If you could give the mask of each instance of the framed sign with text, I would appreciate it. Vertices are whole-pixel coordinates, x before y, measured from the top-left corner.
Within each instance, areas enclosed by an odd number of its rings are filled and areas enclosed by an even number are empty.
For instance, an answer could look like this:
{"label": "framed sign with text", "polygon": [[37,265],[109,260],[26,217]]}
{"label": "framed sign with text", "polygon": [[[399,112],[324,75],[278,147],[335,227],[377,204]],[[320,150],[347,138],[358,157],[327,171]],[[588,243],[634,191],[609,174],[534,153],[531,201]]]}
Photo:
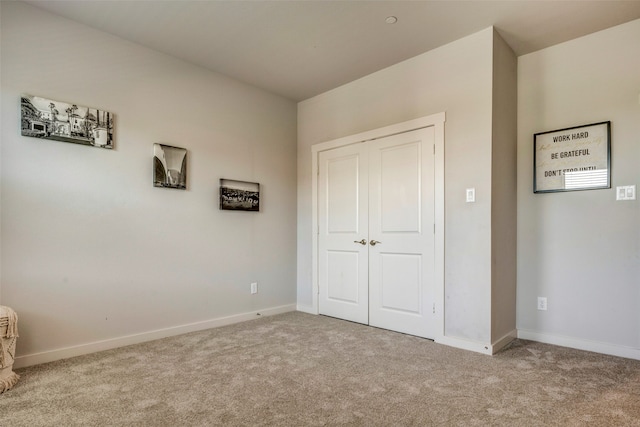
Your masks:
{"label": "framed sign with text", "polygon": [[611,188],[610,133],[611,121],[539,133],[534,134],[534,193],[555,192]]}

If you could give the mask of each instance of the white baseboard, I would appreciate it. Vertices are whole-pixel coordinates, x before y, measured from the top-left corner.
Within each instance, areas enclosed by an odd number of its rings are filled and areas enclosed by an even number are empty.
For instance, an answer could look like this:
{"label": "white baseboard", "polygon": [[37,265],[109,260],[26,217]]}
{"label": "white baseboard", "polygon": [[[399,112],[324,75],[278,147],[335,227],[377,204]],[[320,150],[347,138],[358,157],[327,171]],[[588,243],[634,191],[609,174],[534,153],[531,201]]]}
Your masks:
{"label": "white baseboard", "polygon": [[319,314],[318,311],[311,306],[309,305],[305,305],[297,304],[296,310],[302,312],[315,315]]}
{"label": "white baseboard", "polygon": [[436,339],[435,342],[453,347],[476,352],[488,355],[493,355],[502,349],[517,337],[517,330],[515,329],[509,332],[492,344],[484,343],[465,339],[446,336]]}
{"label": "white baseboard", "polygon": [[504,335],[504,336],[495,342],[492,346],[492,354],[496,354],[498,352],[506,346],[512,341],[517,338],[518,333],[517,329],[513,329],[513,330]]}
{"label": "white baseboard", "polygon": [[518,338],[566,347],[616,356],[633,359],[640,360],[640,349],[636,348],[587,340],[582,339],[535,332],[527,330],[518,329]]}
{"label": "white baseboard", "polygon": [[130,345],[207,329],[219,327],[255,319],[259,317],[270,316],[287,312],[296,311],[296,304],[289,304],[245,313],[167,328],[105,340],[37,353],[19,356],[15,360],[14,365],[15,369],[68,358]]}
{"label": "white baseboard", "polygon": [[493,355],[492,345],[480,342],[459,338],[457,338],[446,336],[435,339],[435,342],[441,344],[457,348],[476,352],[488,355]]}

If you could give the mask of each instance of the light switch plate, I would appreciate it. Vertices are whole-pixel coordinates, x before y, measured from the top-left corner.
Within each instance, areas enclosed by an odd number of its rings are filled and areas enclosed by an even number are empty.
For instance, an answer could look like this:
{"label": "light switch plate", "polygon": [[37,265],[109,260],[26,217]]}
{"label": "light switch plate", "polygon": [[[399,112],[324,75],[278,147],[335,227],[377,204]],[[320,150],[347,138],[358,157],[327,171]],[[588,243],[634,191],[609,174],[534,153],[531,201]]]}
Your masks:
{"label": "light switch plate", "polygon": [[626,190],[626,194],[627,200],[635,200],[636,198],[636,186],[634,185],[630,185],[632,186],[627,186]]}
{"label": "light switch plate", "polygon": [[466,203],[475,202],[475,188],[467,188],[466,191]]}
{"label": "light switch plate", "polygon": [[616,200],[636,200],[636,186],[634,185],[630,185],[628,186],[617,186],[616,189]]}

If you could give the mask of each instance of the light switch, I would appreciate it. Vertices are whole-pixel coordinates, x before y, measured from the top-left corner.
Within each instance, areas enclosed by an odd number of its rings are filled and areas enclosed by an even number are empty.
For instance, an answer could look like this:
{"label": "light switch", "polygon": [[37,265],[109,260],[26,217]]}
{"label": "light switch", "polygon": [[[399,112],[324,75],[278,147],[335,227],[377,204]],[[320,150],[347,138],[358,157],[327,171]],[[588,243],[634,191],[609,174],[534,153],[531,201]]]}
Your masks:
{"label": "light switch", "polygon": [[467,188],[466,191],[466,203],[475,202],[475,188]]}
{"label": "light switch", "polygon": [[634,185],[630,185],[628,186],[617,186],[616,189],[616,200],[636,200],[636,186]]}

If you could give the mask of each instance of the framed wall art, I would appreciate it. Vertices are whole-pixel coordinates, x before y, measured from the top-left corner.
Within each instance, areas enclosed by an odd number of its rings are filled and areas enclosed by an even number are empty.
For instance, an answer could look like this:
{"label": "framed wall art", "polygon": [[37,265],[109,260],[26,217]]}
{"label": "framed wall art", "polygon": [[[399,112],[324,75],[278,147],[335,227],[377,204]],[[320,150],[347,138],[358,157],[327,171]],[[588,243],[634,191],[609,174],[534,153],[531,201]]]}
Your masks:
{"label": "framed wall art", "polygon": [[539,133],[534,134],[534,168],[533,173],[534,193],[542,193],[611,188],[611,146],[610,135],[611,121],[598,123]]}
{"label": "framed wall art", "polygon": [[260,183],[240,181],[227,179],[220,179],[220,210],[260,211]]}
{"label": "framed wall art", "polygon": [[187,149],[157,143],[154,144],[153,173],[153,183],[155,187],[160,187],[187,190]]}
{"label": "framed wall art", "polygon": [[93,108],[56,101],[40,97],[22,94],[21,99],[21,135],[26,136],[61,141],[109,149],[113,149],[113,113]]}

